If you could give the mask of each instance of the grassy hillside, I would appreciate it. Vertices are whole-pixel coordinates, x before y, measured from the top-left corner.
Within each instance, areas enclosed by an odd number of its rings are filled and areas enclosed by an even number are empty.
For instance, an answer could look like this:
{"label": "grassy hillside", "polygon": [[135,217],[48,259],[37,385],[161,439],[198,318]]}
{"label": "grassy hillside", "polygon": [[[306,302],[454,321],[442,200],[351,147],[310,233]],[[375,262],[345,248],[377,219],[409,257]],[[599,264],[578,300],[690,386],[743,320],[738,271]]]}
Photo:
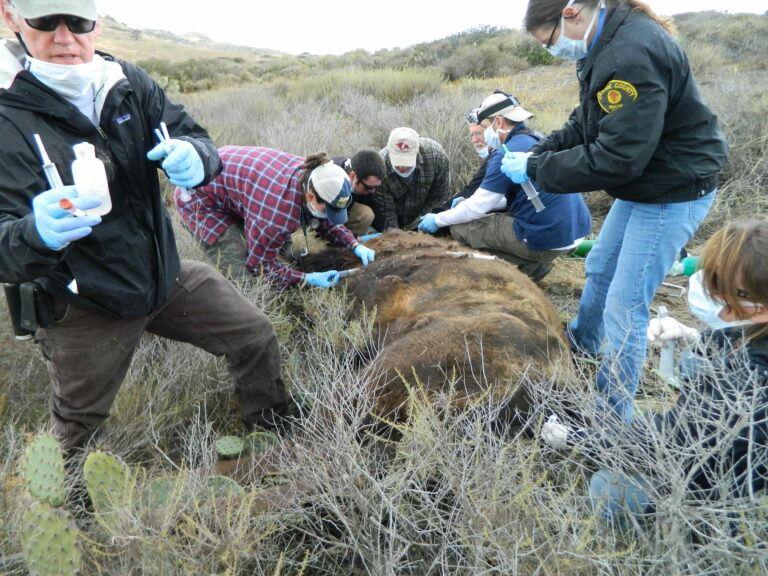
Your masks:
{"label": "grassy hillside", "polygon": [[[255,62],[267,57],[273,57],[281,54],[276,51],[238,46],[215,42],[201,34],[193,34],[183,36],[160,30],[143,30],[131,28],[106,15],[102,20],[102,34],[98,41],[97,47],[101,50],[132,61],[137,61],[149,58],[160,58],[172,62],[177,62],[192,59],[238,58],[250,62]],[[13,36],[3,23],[0,27],[0,38],[9,38]]]}

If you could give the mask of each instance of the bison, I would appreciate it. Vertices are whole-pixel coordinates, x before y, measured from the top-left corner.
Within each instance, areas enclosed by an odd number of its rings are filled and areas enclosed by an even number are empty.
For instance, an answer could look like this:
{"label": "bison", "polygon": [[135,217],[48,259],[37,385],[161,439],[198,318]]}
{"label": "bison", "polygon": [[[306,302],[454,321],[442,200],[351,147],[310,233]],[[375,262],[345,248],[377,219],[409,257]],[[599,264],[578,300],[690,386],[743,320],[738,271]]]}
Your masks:
{"label": "bison", "polygon": [[[569,354],[557,312],[542,290],[512,264],[474,252],[455,241],[414,232],[390,231],[365,244],[376,251],[376,261],[346,279],[348,293],[354,300],[352,314],[375,311],[379,346],[368,366],[377,390],[376,415],[388,419],[407,418],[409,390],[418,389],[430,394],[451,392],[452,406],[463,408],[488,395],[506,401],[511,414],[528,411],[529,399],[520,377],[524,374],[563,382],[569,367]],[[329,249],[302,259],[298,265],[304,270],[347,269],[360,264],[350,252]]]}

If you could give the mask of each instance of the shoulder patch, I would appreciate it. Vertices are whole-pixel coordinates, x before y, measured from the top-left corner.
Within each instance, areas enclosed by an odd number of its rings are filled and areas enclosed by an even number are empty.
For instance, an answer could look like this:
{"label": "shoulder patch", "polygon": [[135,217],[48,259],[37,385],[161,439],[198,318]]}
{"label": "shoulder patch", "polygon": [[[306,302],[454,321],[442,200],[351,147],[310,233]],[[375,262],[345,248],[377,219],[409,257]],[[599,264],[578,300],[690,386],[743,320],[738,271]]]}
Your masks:
{"label": "shoulder patch", "polygon": [[610,80],[602,90],[597,93],[597,99],[600,106],[606,113],[610,113],[615,112],[621,109],[626,105],[630,105],[638,98],[638,93],[635,87],[631,83],[620,80]]}

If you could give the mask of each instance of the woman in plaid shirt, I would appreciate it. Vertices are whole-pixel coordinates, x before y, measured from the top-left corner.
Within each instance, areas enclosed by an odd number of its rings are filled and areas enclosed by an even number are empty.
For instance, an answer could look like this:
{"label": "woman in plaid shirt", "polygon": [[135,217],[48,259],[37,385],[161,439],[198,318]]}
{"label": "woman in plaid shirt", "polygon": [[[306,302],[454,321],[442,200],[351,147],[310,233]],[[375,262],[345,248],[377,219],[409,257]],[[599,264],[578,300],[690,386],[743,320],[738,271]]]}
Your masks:
{"label": "woman in plaid shirt", "polygon": [[352,250],[365,266],[374,259],[375,253],[357,241],[352,233],[343,225],[347,218],[346,208],[351,196],[351,184],[345,172],[323,154],[303,158],[290,153],[264,147],[226,146],[218,149],[224,168],[220,175],[209,184],[196,190],[191,199],[185,202],[179,188],[175,192],[175,202],[185,225],[202,244],[207,256],[236,276],[248,272],[262,275],[279,288],[308,285],[326,288],[335,285],[339,279],[336,271],[304,273],[289,267],[278,259],[281,249],[301,226],[305,234],[308,226],[331,244]]}

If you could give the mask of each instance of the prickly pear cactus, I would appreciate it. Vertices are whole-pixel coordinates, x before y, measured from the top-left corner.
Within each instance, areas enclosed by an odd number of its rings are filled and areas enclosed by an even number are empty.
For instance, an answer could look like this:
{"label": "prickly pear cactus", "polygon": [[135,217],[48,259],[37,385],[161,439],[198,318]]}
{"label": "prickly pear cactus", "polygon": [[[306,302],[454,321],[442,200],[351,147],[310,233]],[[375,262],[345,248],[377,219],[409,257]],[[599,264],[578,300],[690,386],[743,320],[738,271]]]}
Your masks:
{"label": "prickly pear cactus", "polygon": [[174,496],[179,492],[178,481],[170,477],[160,477],[152,480],[146,487],[142,495],[142,503],[147,510],[153,510],[164,509],[173,501]]}
{"label": "prickly pear cactus", "polygon": [[278,436],[274,433],[265,431],[254,431],[247,435],[245,439],[245,444],[250,453],[255,454],[260,454],[279,444],[280,441]]}
{"label": "prickly pear cactus", "polygon": [[206,483],[206,487],[210,495],[214,498],[226,498],[236,496],[242,496],[245,494],[245,490],[234,480],[225,476],[215,475],[207,478]]}
{"label": "prickly pear cactus", "polygon": [[221,458],[226,459],[231,459],[239,457],[245,451],[245,444],[241,438],[234,436],[225,436],[218,439],[215,444],[216,449]]}
{"label": "prickly pear cactus", "polygon": [[55,507],[63,505],[65,498],[65,484],[64,461],[62,450],[57,440],[49,434],[41,434],[36,437],[31,444],[27,447],[23,461],[23,472],[30,494],[38,501],[47,503]]}
{"label": "prickly pear cactus", "polygon": [[23,514],[23,523],[21,535],[23,554],[30,573],[35,576],[72,576],[80,573],[81,561],[81,555],[77,544],[78,532],[71,522],[68,513],[61,509],[52,507],[46,503],[36,502]]}
{"label": "prickly pear cactus", "polygon": [[96,513],[103,514],[125,505],[129,496],[130,478],[130,472],[128,466],[116,457],[107,453],[96,451],[88,455],[84,465],[83,472],[87,490],[92,502]]}

